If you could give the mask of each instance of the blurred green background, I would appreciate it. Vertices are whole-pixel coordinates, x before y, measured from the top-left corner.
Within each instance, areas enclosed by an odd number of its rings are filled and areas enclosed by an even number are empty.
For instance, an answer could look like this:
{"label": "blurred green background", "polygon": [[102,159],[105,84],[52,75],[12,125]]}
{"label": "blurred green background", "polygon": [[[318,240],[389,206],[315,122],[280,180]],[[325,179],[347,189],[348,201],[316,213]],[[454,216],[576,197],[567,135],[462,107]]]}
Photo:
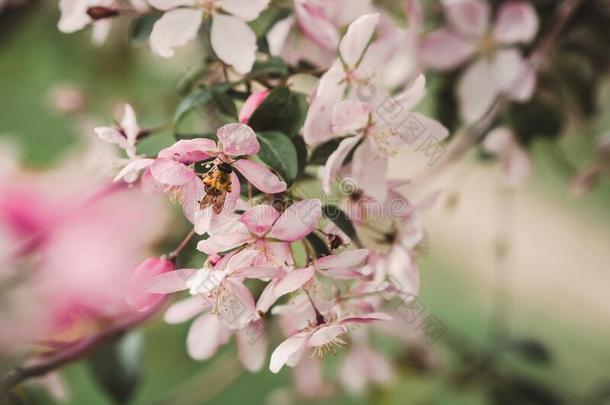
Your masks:
{"label": "blurred green background", "polygon": [[[546,223],[517,222],[518,232],[550,237],[535,242],[557,250],[557,256],[569,255],[568,263],[583,263],[569,268],[543,264],[546,280],[531,275],[540,269],[533,258],[538,254],[536,246],[518,250],[520,269],[507,287],[510,291],[509,324],[512,336],[539,339],[552,354],[549,364],[533,364],[516,356],[506,359],[507,366],[557,389],[572,403],[577,403],[597,389],[610,383],[610,222],[608,212],[610,192],[607,182],[585,198],[575,199],[567,193],[567,179],[556,164],[556,146],[539,142],[534,149],[535,175],[516,199],[519,205],[515,214],[541,212],[553,216],[552,222],[569,236],[562,247]],[[197,63],[197,58],[168,61],[152,57],[145,46],[134,50],[123,40],[126,28],[120,27],[105,46],[96,48],[90,44],[88,31],[66,36],[56,30],[58,12],[54,4],[39,3],[0,15],[0,137],[14,139],[22,148],[24,165],[35,168],[50,167],[61,160],[62,154],[82,140],[80,120],[58,114],[49,104],[49,93],[59,82],[80,86],[88,95],[86,113],[100,124],[109,122],[116,101],[127,100],[133,103],[144,127],[161,125],[170,118],[178,98],[174,93],[174,85],[184,67]],[[488,346],[490,310],[494,287],[491,267],[474,253],[492,250],[494,231],[485,227],[495,219],[482,215],[477,218],[483,230],[477,235],[477,225],[467,226],[471,204],[484,204],[495,188],[484,167],[468,162],[450,190],[460,196],[457,208],[441,207],[431,218],[429,250],[421,263],[422,283],[422,300],[428,310],[444,323],[449,333],[466,337],[477,350]],[[286,369],[277,377],[266,370],[254,375],[240,372],[233,359],[234,346],[229,344],[215,360],[199,364],[188,358],[185,351],[187,325],[168,326],[157,320],[144,329],[143,377],[132,402],[137,404],[170,403],[198,404],[207,401],[218,404],[248,403],[257,404],[282,403],[292,377]],[[447,384],[444,377],[420,372],[406,363],[398,369],[399,378],[394,387],[375,391],[366,397],[338,396],[335,403],[350,404],[378,403],[383,404],[465,404],[488,403],[485,387],[475,386],[459,388]],[[63,375],[69,387],[71,404],[106,404],[111,402],[94,382],[86,364],[79,363],[68,367]],[[593,149],[592,139],[574,132],[558,145],[574,166],[579,166]],[[610,91],[601,91],[600,105],[607,107],[590,132],[602,132],[610,121],[610,97]],[[171,142],[170,134],[151,139],[146,147],[153,150]],[[445,354],[444,345],[438,341],[433,349]],[[597,286],[602,293],[589,296],[589,289]],[[41,404],[51,400],[41,395],[38,400]],[[453,245],[451,237],[461,238],[461,242]],[[597,245],[587,243],[592,238]]]}

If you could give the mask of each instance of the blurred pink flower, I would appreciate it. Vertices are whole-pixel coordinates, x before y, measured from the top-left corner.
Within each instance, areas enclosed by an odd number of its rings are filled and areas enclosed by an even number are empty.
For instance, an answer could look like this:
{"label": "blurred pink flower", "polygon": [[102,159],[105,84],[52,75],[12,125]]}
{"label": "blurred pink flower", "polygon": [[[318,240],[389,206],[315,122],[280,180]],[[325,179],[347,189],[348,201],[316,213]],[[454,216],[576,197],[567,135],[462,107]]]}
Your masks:
{"label": "blurred pink flower", "polygon": [[503,166],[505,183],[510,186],[517,186],[523,183],[529,176],[531,172],[531,160],[527,151],[520,146],[513,130],[507,127],[498,127],[489,132],[483,142],[483,146],[484,150],[497,156],[500,160]]}
{"label": "blurred pink flower", "polygon": [[126,298],[129,305],[138,311],[143,312],[148,310],[156,305],[163,300],[164,296],[163,294],[146,293],[143,289],[143,285],[155,276],[174,270],[175,266],[172,261],[162,258],[148,258],[132,271],[128,283],[128,294]]}
{"label": "blurred pink flower", "polygon": [[461,114],[465,121],[472,122],[483,116],[498,95],[503,94],[515,101],[524,101],[530,98],[536,88],[536,75],[515,46],[532,43],[538,31],[540,21],[532,4],[522,1],[506,1],[500,5],[494,26],[490,24],[490,5],[485,0],[443,0],[448,25],[429,34],[422,42],[420,52],[424,65],[441,70],[451,70],[465,63],[476,55],[476,59],[467,68],[459,80],[457,91]]}

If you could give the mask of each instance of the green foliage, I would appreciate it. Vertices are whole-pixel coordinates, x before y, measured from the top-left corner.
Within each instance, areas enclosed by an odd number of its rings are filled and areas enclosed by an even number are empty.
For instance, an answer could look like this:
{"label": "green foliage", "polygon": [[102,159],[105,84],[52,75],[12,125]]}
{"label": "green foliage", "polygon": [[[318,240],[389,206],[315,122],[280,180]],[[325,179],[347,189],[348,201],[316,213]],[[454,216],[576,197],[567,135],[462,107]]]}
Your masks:
{"label": "green foliage", "polygon": [[294,144],[290,138],[280,132],[259,132],[258,137],[261,147],[258,156],[261,160],[274,170],[286,181],[289,186],[292,185],[298,174],[298,158],[297,151]]}
{"label": "green foliage", "polygon": [[133,20],[130,29],[130,42],[132,46],[137,47],[147,44],[155,22],[161,17],[161,13],[149,13],[137,18]]}
{"label": "green foliage", "polygon": [[276,131],[281,132],[291,137],[297,134],[302,127],[307,113],[308,105],[305,95],[292,91],[286,87],[278,87],[272,91],[254,112],[249,121],[249,125],[258,132],[265,131]]}
{"label": "green foliage", "polygon": [[334,205],[329,204],[323,206],[322,210],[325,217],[330,220],[342,231],[350,238],[356,247],[360,248],[364,247],[358,236],[355,228],[352,222],[342,209]]}
{"label": "green foliage", "polygon": [[140,379],[141,374],[143,338],[139,332],[132,332],[108,344],[95,351],[89,359],[88,364],[91,372],[95,380],[102,389],[118,404],[126,403],[133,395]]}

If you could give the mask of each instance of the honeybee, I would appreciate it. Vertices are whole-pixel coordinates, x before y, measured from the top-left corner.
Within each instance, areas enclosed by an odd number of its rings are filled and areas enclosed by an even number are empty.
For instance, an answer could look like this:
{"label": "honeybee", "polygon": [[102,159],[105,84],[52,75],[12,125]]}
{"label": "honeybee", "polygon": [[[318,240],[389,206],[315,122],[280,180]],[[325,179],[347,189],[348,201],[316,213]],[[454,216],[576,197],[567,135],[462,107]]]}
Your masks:
{"label": "honeybee", "polygon": [[232,189],[231,176],[233,169],[230,164],[223,162],[219,163],[212,163],[210,169],[203,178],[203,182],[206,195],[201,202],[201,208],[212,206],[214,213],[218,214],[222,211],[227,193],[230,193]]}

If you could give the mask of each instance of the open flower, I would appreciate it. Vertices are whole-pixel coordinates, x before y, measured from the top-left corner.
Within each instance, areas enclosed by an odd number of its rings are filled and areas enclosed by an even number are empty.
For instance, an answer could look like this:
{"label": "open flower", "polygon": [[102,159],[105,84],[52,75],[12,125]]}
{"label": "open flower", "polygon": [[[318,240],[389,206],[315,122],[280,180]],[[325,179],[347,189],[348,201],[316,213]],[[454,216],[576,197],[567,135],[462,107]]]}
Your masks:
{"label": "open flower", "polygon": [[369,86],[374,76],[376,64],[372,53],[366,51],[380,19],[379,14],[368,14],[362,16],[349,25],[347,32],[340,42],[339,47],[339,57],[322,77],[316,91],[315,97],[310,107],[304,126],[303,135],[307,143],[311,145],[322,143],[332,137],[331,120],[334,106],[342,100],[348,87]]}
{"label": "open flower", "polygon": [[243,74],[250,72],[254,63],[257,49],[256,35],[246,22],[255,20],[263,10],[267,8],[269,0],[250,0],[246,2],[238,0],[149,0],[150,5],[165,12],[161,18],[155,22],[150,38],[150,47],[158,54],[164,57],[172,57],[174,53],[174,48],[182,46],[196,37],[199,28],[205,17],[211,19],[211,28],[210,41],[213,49],[217,56],[225,63],[232,66],[238,73]]}
{"label": "open flower", "polygon": [[440,123],[412,110],[425,96],[425,78],[421,74],[407,90],[392,99],[389,94],[378,90],[377,99],[390,101],[394,109],[401,113],[384,114],[387,110],[378,106],[383,106],[383,101],[366,102],[351,100],[341,101],[334,107],[332,117],[332,129],[335,136],[349,136],[342,140],[337,149],[329,156],[324,170],[322,183],[325,193],[331,194],[331,182],[338,174],[348,156],[353,152],[350,176],[358,183],[358,187],[366,191],[371,196],[383,201],[387,194],[387,185],[379,178],[385,178],[387,174],[387,158],[395,153],[402,145],[412,144],[415,140],[410,132],[404,130],[404,123],[410,120],[421,126],[424,132],[417,137],[432,137],[436,142],[440,142],[448,135],[448,131]]}
{"label": "open flower", "polygon": [[126,152],[127,156],[131,159],[136,158],[136,143],[141,131],[137,121],[135,113],[132,106],[128,104],[125,104],[123,114],[118,127],[96,127],[94,130],[100,139],[108,143],[117,145]]}
{"label": "open flower", "polygon": [[316,354],[320,357],[327,353],[345,345],[346,343],[340,336],[348,332],[347,326],[351,324],[360,324],[380,320],[388,320],[392,319],[389,315],[382,313],[368,313],[364,314],[344,317],[332,320],[330,319],[310,326],[290,337],[280,344],[272,353],[269,368],[274,373],[278,373],[284,365],[294,367],[303,357],[307,348],[312,348]]}
{"label": "open flower", "polygon": [[252,295],[247,287],[243,283],[243,279],[271,279],[278,275],[277,269],[271,267],[253,266],[254,260],[258,253],[251,250],[246,250],[233,254],[227,255],[212,267],[205,266],[199,270],[189,269],[181,269],[156,276],[146,282],[145,291],[150,293],[167,294],[189,289],[191,295],[199,297],[205,307],[209,307],[213,314],[220,316],[225,322],[226,326],[232,329],[241,329],[251,322],[259,318]]}
{"label": "open flower", "polygon": [[257,309],[261,312],[267,312],[272,305],[281,297],[287,294],[297,291],[315,277],[316,274],[336,279],[356,279],[364,275],[358,271],[358,268],[363,266],[369,253],[367,249],[357,249],[359,250],[347,251],[334,255],[329,255],[313,261],[310,265],[304,268],[287,271],[282,269],[279,276],[272,280],[263,291],[257,303]]}
{"label": "open flower", "polygon": [[223,252],[245,245],[260,253],[255,262],[258,265],[286,266],[293,263],[292,253],[289,244],[302,239],[314,230],[322,214],[320,200],[310,199],[293,203],[281,216],[276,209],[269,205],[262,204],[249,208],[243,215],[228,228],[216,229],[212,227],[209,231],[210,237],[199,242],[197,248],[207,254]]}
{"label": "open flower", "polygon": [[[194,163],[215,159],[215,163],[226,163],[241,174],[258,189],[267,193],[278,193],[286,190],[286,183],[264,166],[246,158],[259,152],[260,146],[255,133],[249,126],[242,124],[227,124],[217,131],[219,142],[202,138],[187,140],[180,140],[170,147],[160,151],[156,159],[144,159],[134,160],[124,168],[117,178],[121,178],[135,171],[147,170],[142,180],[156,183],[163,191],[177,195],[183,207],[185,215],[190,221],[198,223],[198,229],[202,233],[206,231],[214,214],[213,206],[200,210],[201,202],[206,195],[205,186],[193,167]],[[240,186],[239,179],[234,171],[230,173],[231,185],[231,192],[227,194],[225,207],[229,210],[233,210],[240,194]]]}
{"label": "open flower", "polygon": [[476,55],[475,61],[469,65],[459,80],[457,91],[462,116],[468,122],[472,122],[484,115],[498,95],[502,94],[515,101],[523,101],[530,98],[535,88],[536,78],[532,69],[523,58],[516,45],[530,43],[536,36],[539,26],[538,17],[533,6],[525,1],[506,1],[499,8],[495,25],[490,25],[490,5],[485,0],[444,0],[445,14],[449,25],[433,32],[424,39],[421,45],[421,56],[425,65],[442,70],[449,70],[458,67]]}

